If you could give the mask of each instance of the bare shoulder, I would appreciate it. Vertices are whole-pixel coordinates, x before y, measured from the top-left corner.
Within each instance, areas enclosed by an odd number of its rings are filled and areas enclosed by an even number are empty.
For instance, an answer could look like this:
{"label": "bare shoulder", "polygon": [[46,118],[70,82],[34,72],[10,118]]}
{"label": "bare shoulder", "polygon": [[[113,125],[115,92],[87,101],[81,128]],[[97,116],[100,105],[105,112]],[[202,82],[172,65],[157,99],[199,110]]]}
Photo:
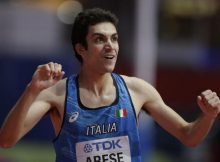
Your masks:
{"label": "bare shoulder", "polygon": [[149,102],[153,102],[157,100],[161,100],[161,97],[157,90],[151,84],[144,80],[136,77],[132,77],[121,75],[125,82],[128,88],[130,93],[132,93],[133,97],[134,98],[139,99],[137,100],[141,102],[142,107],[143,106],[142,104],[145,104]]}
{"label": "bare shoulder", "polygon": [[158,107],[158,105],[163,104],[163,101],[160,95],[156,89],[149,83],[142,79],[135,77],[130,77],[122,75],[122,77],[124,80],[127,86],[133,102],[136,112],[136,114],[139,114],[140,110],[142,109],[150,114],[155,111],[155,107]]}
{"label": "bare shoulder", "polygon": [[136,92],[140,92],[145,91],[145,93],[147,89],[147,91],[151,90],[150,91],[154,90],[154,87],[150,84],[144,80],[136,77],[131,77],[123,75],[120,76],[124,79],[124,80],[129,90],[135,91]]}

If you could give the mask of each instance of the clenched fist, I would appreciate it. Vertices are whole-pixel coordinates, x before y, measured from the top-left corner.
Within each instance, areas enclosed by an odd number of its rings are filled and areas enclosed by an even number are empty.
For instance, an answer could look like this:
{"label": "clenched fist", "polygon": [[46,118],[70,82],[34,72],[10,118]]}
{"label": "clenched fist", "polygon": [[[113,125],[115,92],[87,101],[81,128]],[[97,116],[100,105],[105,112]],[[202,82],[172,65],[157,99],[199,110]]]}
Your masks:
{"label": "clenched fist", "polygon": [[220,111],[220,100],[216,93],[210,90],[205,90],[207,91],[202,92],[200,96],[197,97],[197,102],[199,106],[205,115],[207,115],[212,118],[216,118]]}
{"label": "clenched fist", "polygon": [[30,84],[30,85],[34,87],[34,89],[40,91],[44,89],[48,88],[52,86],[56,83],[64,77],[62,76],[66,73],[63,71],[62,70],[62,66],[60,64],[51,62],[46,64],[40,65],[38,66],[34,74],[33,75],[32,80]]}

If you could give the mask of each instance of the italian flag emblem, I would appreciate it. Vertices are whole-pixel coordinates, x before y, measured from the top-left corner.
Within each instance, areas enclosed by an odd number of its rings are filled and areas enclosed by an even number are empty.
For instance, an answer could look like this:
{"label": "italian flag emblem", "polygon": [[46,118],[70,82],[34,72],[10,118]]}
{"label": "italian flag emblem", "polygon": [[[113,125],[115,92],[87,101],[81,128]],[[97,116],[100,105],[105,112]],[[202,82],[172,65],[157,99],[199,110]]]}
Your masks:
{"label": "italian flag emblem", "polygon": [[119,118],[123,118],[127,117],[127,109],[123,108],[123,109],[116,110],[116,117]]}

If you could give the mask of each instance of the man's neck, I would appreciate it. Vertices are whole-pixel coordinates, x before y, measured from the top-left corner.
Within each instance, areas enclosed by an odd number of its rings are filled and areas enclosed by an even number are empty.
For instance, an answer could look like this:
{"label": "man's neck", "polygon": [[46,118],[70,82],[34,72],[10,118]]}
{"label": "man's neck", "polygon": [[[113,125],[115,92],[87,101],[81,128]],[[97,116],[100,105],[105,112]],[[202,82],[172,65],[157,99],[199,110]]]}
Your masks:
{"label": "man's neck", "polygon": [[95,95],[99,96],[103,94],[104,92],[108,91],[108,88],[111,88],[113,84],[113,79],[112,81],[111,73],[100,74],[98,73],[90,73],[82,71],[81,71],[79,75],[79,86],[80,88],[84,88],[88,90],[89,91],[93,92]]}

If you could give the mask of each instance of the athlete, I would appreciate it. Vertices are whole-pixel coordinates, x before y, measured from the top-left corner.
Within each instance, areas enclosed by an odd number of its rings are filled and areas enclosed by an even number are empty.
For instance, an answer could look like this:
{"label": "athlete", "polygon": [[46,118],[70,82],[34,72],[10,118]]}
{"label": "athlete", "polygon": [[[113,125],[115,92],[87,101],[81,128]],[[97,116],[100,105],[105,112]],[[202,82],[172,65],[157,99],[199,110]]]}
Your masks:
{"label": "athlete", "polygon": [[117,27],[117,19],[113,13],[100,9],[90,9],[82,12],[77,16],[73,25],[72,38],[72,42],[76,56],[81,61],[81,71],[77,74],[68,77],[63,79],[64,72],[60,64],[52,62],[39,66],[33,75],[32,79],[19,99],[8,115],[0,130],[0,147],[5,148],[12,147],[28,132],[34,127],[45,114],[50,114],[56,137],[54,141],[54,146],[56,154],[56,162],[126,162],[141,162],[141,158],[139,144],[139,137],[137,129],[138,117],[141,109],[145,111],[163,128],[187,146],[193,147],[201,143],[209,131],[220,111],[220,101],[216,93],[210,90],[206,90],[200,94],[197,98],[198,105],[201,110],[201,114],[199,118],[192,122],[187,122],[172,109],[164,103],[161,97],[154,87],[145,81],[135,77],[130,77],[113,73],[115,66],[119,50]]}

